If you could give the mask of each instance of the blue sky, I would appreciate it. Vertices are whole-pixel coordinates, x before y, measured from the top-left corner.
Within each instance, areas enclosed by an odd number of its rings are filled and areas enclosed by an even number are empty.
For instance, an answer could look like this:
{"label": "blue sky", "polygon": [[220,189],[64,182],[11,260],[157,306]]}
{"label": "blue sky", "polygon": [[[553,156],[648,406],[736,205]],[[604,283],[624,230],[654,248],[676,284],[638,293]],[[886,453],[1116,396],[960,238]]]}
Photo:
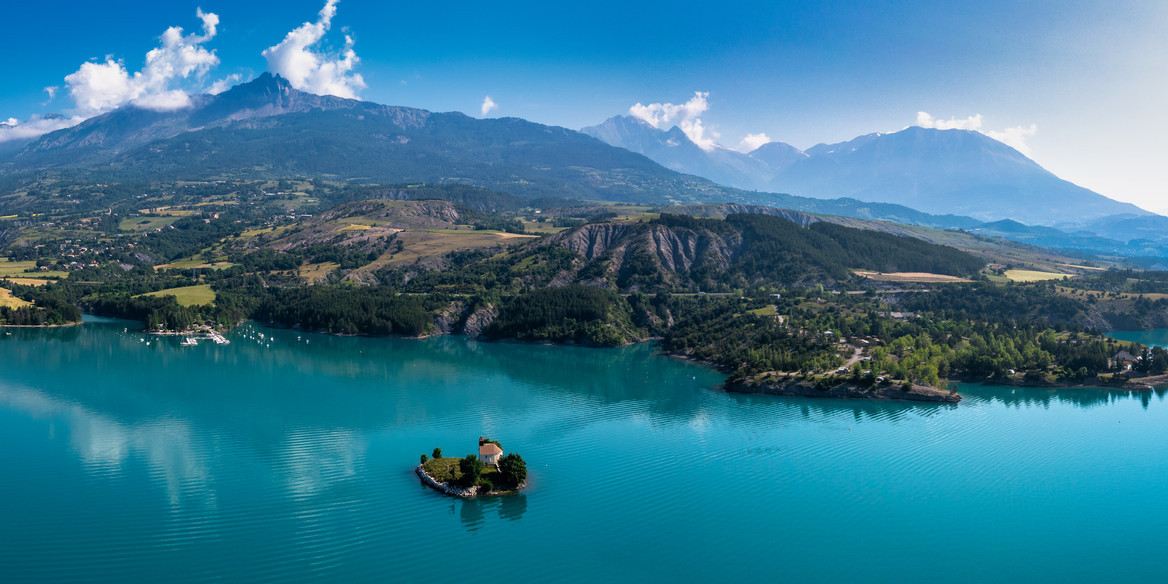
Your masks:
{"label": "blue sky", "polygon": [[[498,105],[490,114],[577,128],[626,112],[636,103],[685,103],[696,91],[709,92],[699,116],[706,137],[735,148],[747,134],[760,134],[804,148],[876,131],[894,131],[917,122],[918,112],[1011,139],[1054,173],[1111,197],[1168,213],[1168,185],[1159,168],[1168,157],[1168,116],[1162,112],[1168,93],[1168,2],[997,2],[615,2],[405,3],[341,0],[321,40],[305,49],[327,62],[341,58],[349,34],[357,60],[331,80],[365,100],[480,115],[485,95]],[[51,112],[87,115],[70,97],[65,78],[87,62],[120,61],[129,75],[140,70],[166,28],[180,25],[186,35],[202,35],[196,8],[219,16],[215,34],[197,44],[218,62],[168,80],[164,90],[200,91],[235,74],[246,80],[270,67],[263,53],[305,22],[318,22],[325,0],[266,2],[179,1],[103,4],[43,1],[6,6],[8,27],[0,38],[0,54],[5,55],[5,81],[0,87],[0,120]],[[57,97],[46,105],[45,87],[58,87]],[[290,63],[304,54],[286,50]]]}

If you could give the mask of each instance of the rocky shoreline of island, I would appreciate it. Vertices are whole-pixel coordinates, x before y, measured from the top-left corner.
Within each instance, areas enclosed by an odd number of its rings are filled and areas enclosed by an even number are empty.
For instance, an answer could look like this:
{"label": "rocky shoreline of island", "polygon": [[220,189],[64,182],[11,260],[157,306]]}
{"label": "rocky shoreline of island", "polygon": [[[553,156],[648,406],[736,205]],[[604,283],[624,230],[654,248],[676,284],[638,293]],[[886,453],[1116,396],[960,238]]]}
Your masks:
{"label": "rocky shoreline of island", "polygon": [[462,498],[471,498],[487,496],[503,496],[516,494],[527,486],[527,480],[522,481],[515,489],[505,490],[493,490],[483,491],[479,485],[473,485],[469,487],[461,487],[448,482],[440,482],[425,471],[423,463],[415,466],[415,472],[419,477],[423,484],[446,495]]}

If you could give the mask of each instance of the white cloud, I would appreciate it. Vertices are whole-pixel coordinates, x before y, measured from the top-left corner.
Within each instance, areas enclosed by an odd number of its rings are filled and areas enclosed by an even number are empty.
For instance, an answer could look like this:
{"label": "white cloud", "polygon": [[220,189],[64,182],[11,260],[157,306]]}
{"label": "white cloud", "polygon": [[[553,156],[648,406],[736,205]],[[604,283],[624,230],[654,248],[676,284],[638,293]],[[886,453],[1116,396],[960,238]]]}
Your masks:
{"label": "white cloud", "polygon": [[484,100],[481,106],[481,116],[485,117],[493,111],[498,109],[497,105],[489,95],[485,96]]}
{"label": "white cloud", "polygon": [[944,130],[951,129],[957,129],[975,131],[980,131],[982,124],[982,116],[979,114],[963,119],[954,118],[947,120],[936,119],[926,112],[917,112],[917,125],[924,128],[932,128]]}
{"label": "white cloud", "polygon": [[184,91],[179,89],[175,89],[158,93],[150,93],[138,98],[133,101],[134,105],[139,108],[162,112],[169,111],[174,111],[191,107],[192,103],[190,96]]}
{"label": "white cloud", "polygon": [[0,122],[0,143],[15,140],[33,138],[57,130],[73,126],[85,120],[79,116],[68,118],[61,116],[48,116],[44,117],[35,115],[23,122],[14,118],[10,118],[6,121]]}
{"label": "white cloud", "polygon": [[756,134],[748,134],[740,141],[738,150],[745,153],[748,153],[753,151],[765,144],[772,142],[773,140],[764,133],[758,133]]}
{"label": "white cloud", "polygon": [[216,81],[208,88],[207,93],[213,95],[217,95],[223,92],[242,81],[243,77],[240,73],[235,73]]}
{"label": "white cloud", "polygon": [[200,8],[196,14],[202,22],[202,34],[183,35],[182,27],[170,27],[160,36],[160,46],[148,52],[143,69],[131,75],[122,61],[107,56],[103,63],[86,62],[75,72],[65,77],[65,81],[79,116],[90,117],[130,103],[149,109],[160,110],[178,109],[190,106],[190,99],[186,91],[173,85],[193,76],[200,79],[219,63],[218,56],[202,46],[216,35],[219,18],[215,13],[205,13]]}
{"label": "white cloud", "polygon": [[50,86],[43,88],[43,91],[48,94],[48,99],[40,105],[46,106],[54,100],[57,92],[59,88],[58,86]]}
{"label": "white cloud", "polygon": [[639,102],[630,108],[630,114],[642,120],[659,129],[664,129],[675,125],[683,131],[689,139],[703,149],[709,151],[718,146],[716,141],[719,136],[716,132],[710,130],[708,135],[699,116],[709,109],[708,100],[708,92],[695,91],[694,97],[683,104],[661,103],[653,103],[645,106]]}
{"label": "white cloud", "polygon": [[978,132],[1003,143],[1017,150],[1023,154],[1029,156],[1031,151],[1025,140],[1037,133],[1037,127],[1035,123],[1028,126],[1017,126],[998,131],[982,129],[983,122],[981,114],[977,114],[964,119],[955,118],[947,120],[936,119],[925,111],[917,112],[917,125],[924,128],[949,129],[958,129]]}
{"label": "white cloud", "polygon": [[318,15],[317,22],[307,22],[287,34],[283,41],[263,51],[270,72],[285,77],[294,88],[322,95],[333,95],[345,98],[356,98],[358,92],[366,87],[361,75],[351,72],[359,61],[353,48],[354,40],[346,34],[344,48],[338,56],[314,51],[313,47],[321,42],[331,26],[331,22],[337,11],[336,7],[338,0],[328,0]]}
{"label": "white cloud", "polygon": [[1012,147],[1028,157],[1031,153],[1030,147],[1025,142],[1026,138],[1036,135],[1037,129],[1037,125],[1032,123],[1028,126],[1019,126],[1008,128],[1002,131],[985,131],[984,134],[992,138]]}

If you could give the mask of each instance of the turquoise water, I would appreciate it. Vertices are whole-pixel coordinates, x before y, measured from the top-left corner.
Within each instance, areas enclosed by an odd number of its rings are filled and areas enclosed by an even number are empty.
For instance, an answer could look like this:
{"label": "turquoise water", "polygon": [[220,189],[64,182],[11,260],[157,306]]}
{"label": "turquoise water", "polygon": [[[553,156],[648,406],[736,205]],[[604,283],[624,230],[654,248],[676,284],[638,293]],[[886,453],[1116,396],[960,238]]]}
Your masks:
{"label": "turquoise water", "polygon": [[1151,346],[1168,347],[1168,329],[1159,329],[1148,331],[1113,331],[1108,335],[1120,340],[1136,342]]}
{"label": "turquoise water", "polygon": [[[336,338],[246,326],[231,334],[229,346],[180,347],[177,339],[148,339],[116,322],[53,330],[16,329],[0,341],[0,582],[407,581],[455,582],[504,577],[527,581],[1037,582],[1164,581],[1165,567],[1156,546],[1168,527],[1168,410],[1163,391],[1135,393],[1098,389],[1050,391],[963,385],[959,406],[728,395],[716,389],[722,378],[707,368],[657,356],[649,345],[615,350],[477,343],[459,337],[423,340]],[[495,438],[530,462],[531,487],[524,495],[479,501],[452,500],[422,487],[411,471],[420,454],[440,445],[447,455],[472,452],[481,433]],[[478,563],[498,560],[498,572]]]}

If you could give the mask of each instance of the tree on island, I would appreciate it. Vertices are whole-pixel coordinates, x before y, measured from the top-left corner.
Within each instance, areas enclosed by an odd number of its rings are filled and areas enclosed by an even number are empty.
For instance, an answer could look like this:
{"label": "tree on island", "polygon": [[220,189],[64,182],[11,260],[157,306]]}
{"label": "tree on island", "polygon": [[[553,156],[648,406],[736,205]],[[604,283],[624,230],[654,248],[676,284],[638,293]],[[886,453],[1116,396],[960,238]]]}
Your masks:
{"label": "tree on island", "polygon": [[472,454],[459,461],[459,468],[462,475],[462,480],[463,484],[469,487],[475,485],[481,477],[484,469],[484,464],[478,459],[477,455]]}
{"label": "tree on island", "polygon": [[525,462],[520,455],[514,453],[510,453],[503,456],[499,462],[499,468],[500,474],[506,484],[518,487],[526,479],[527,471]]}
{"label": "tree on island", "polygon": [[442,457],[442,449],[439,447],[435,447],[432,453],[432,458],[437,459],[443,458]]}
{"label": "tree on island", "polygon": [[420,464],[424,464],[426,463],[428,459],[427,455],[423,453],[423,454],[420,455]]}

